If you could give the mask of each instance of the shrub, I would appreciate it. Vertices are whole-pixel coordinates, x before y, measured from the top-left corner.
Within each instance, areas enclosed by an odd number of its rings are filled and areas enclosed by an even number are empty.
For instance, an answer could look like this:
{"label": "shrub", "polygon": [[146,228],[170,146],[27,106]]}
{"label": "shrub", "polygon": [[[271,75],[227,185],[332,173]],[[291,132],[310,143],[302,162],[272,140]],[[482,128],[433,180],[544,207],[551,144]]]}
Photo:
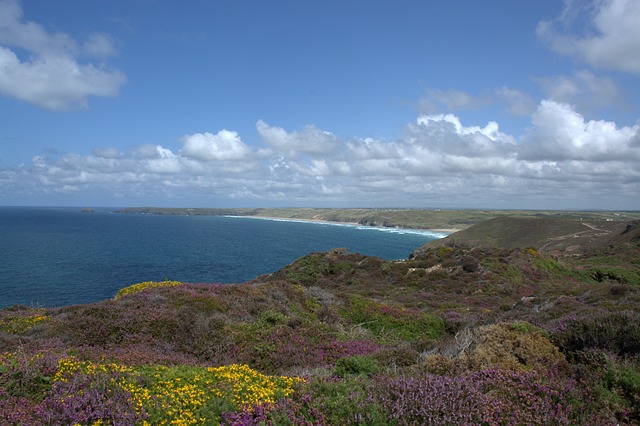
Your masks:
{"label": "shrub", "polygon": [[620,419],[632,422],[640,423],[640,370],[632,365],[619,365],[611,363],[599,383],[600,399],[598,402],[604,409],[614,412]]}
{"label": "shrub", "polygon": [[443,315],[444,319],[445,328],[446,332],[450,334],[454,334],[461,330],[466,323],[464,317],[458,312],[454,310],[446,310]]}
{"label": "shrub", "polygon": [[385,335],[409,341],[415,341],[425,339],[436,339],[444,334],[444,323],[441,319],[431,315],[400,306],[383,304],[372,300],[357,296],[351,299],[346,308],[342,309],[342,314],[354,323],[358,324],[370,330],[379,337],[385,337]]}
{"label": "shrub", "polygon": [[[221,412],[239,410],[246,406],[273,403],[292,394],[294,385],[302,380],[281,376],[269,376],[261,374],[245,365],[231,365],[219,367],[178,366],[168,367],[149,365],[134,368],[115,363],[94,363],[70,357],[61,360],[55,377],[54,387],[51,393],[43,402],[43,416],[51,416],[51,424],[89,423],[102,420],[109,424],[132,424],[144,419],[150,424],[214,424],[219,422]],[[114,413],[118,418],[107,417]]]}
{"label": "shrub", "polygon": [[261,322],[268,326],[284,325],[288,323],[289,317],[282,313],[275,310],[269,309],[270,310],[263,311],[260,315],[258,322]]}
{"label": "shrub", "polygon": [[283,325],[267,328],[256,327],[256,323],[251,325],[237,326],[234,333],[238,349],[237,357],[238,361],[246,363],[267,372],[284,372],[299,367],[320,367],[332,364],[338,359],[347,356],[368,354],[378,349],[379,345],[372,341],[366,340],[360,340],[338,341],[333,334],[322,323],[303,327],[293,328]]}
{"label": "shrub", "polygon": [[132,285],[119,290],[116,295],[115,299],[121,298],[127,295],[134,294],[151,288],[164,287],[174,286],[178,286],[182,284],[181,282],[173,281],[167,281],[157,282],[149,281]]}
{"label": "shrub", "polygon": [[477,272],[480,268],[480,263],[475,257],[467,255],[468,256],[464,256],[461,260],[462,268],[465,272]]}
{"label": "shrub", "polygon": [[416,363],[420,355],[416,350],[408,346],[403,345],[395,346],[389,347],[384,347],[372,354],[372,355],[382,367],[393,368],[410,366]]}
{"label": "shrub", "polygon": [[463,365],[472,369],[482,369],[494,367],[512,370],[517,369],[536,369],[559,368],[567,369],[568,365],[564,356],[557,347],[552,344],[544,331],[528,323],[522,322],[502,323],[480,327],[471,333],[459,358]]}
{"label": "shrub", "polygon": [[75,374],[66,380],[56,381],[51,391],[38,407],[41,419],[48,424],[131,424],[139,423],[148,417],[143,410],[137,410],[131,393],[116,384],[120,378],[118,372],[100,372],[95,374]]}
{"label": "shrub", "polygon": [[606,311],[592,311],[582,315],[566,318],[556,324],[551,330],[552,338],[555,344],[566,353],[570,355],[575,352],[585,349],[602,349],[621,356],[635,356],[640,354],[640,313],[633,311],[610,312]]}
{"label": "shrub", "polygon": [[20,347],[15,353],[0,354],[0,388],[7,392],[11,395],[16,397],[39,398],[43,394],[49,391],[53,382],[53,377],[57,369],[59,359],[62,355],[54,351],[43,351],[35,354],[35,355],[28,353]]}
{"label": "shrub", "polygon": [[467,424],[482,424],[482,407],[485,401],[476,384],[469,380],[463,380],[445,376],[428,375],[422,377],[416,376],[382,377],[374,390],[377,401],[387,414],[389,420],[399,425],[415,425],[419,424],[438,425]]}
{"label": "shrub", "polygon": [[612,268],[600,268],[589,271],[592,279],[598,282],[616,282],[622,284],[627,284],[636,286],[640,284],[640,271],[627,268]]}
{"label": "shrub", "polygon": [[41,424],[41,421],[35,412],[35,405],[30,399],[23,397],[17,397],[8,393],[0,387],[0,424],[5,425],[16,425],[25,426]]}
{"label": "shrub", "polygon": [[343,377],[351,375],[362,375],[367,376],[380,372],[380,366],[377,360],[371,356],[357,355],[338,359],[336,363],[336,375]]}
{"label": "shrub", "polygon": [[[405,425],[470,425],[474,424],[499,425],[561,425],[584,424],[592,420],[590,409],[591,400],[588,395],[575,388],[575,382],[557,375],[545,375],[532,371],[510,371],[489,369],[472,373],[460,374],[455,376],[426,374],[387,376],[380,377],[372,390],[377,402],[392,424]],[[599,418],[605,422],[611,420]]]}
{"label": "shrub", "polygon": [[[317,379],[303,387],[304,392],[297,398],[294,394],[293,402],[302,406],[302,410],[297,410],[299,419],[303,414],[306,421],[311,421],[310,425],[385,425],[389,424],[386,414],[381,406],[373,396],[371,385],[370,381],[361,376],[350,376],[344,379],[329,378]],[[306,424],[303,422],[298,423],[284,421],[276,424]]]}
{"label": "shrub", "polygon": [[44,309],[37,309],[21,306],[14,306],[14,307],[0,311],[0,331],[12,334],[22,334],[39,324],[50,320],[50,317],[46,314]]}
{"label": "shrub", "polygon": [[484,408],[485,421],[489,424],[538,425],[562,425],[585,424],[592,421],[592,401],[588,391],[577,387],[577,382],[550,371],[543,373],[532,371],[510,371],[495,369],[490,369],[469,374],[463,378],[478,384],[480,390],[486,397]]}

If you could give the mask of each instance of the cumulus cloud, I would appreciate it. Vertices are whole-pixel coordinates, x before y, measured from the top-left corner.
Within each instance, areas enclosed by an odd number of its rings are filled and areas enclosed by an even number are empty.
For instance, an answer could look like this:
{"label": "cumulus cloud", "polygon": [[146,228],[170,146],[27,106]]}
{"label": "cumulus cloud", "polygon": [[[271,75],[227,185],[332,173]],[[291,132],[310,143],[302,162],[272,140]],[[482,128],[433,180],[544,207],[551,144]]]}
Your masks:
{"label": "cumulus cloud", "polygon": [[[537,34],[554,50],[562,54],[574,57],[595,67],[599,68],[622,71],[640,75],[640,24],[640,3],[636,0],[612,0],[586,1],[567,0],[565,4],[565,8],[562,14],[554,21],[541,21],[537,28]],[[575,33],[575,26],[586,21],[585,27],[579,35]]]}
{"label": "cumulus cloud", "polygon": [[156,147],[156,153],[154,157],[148,158],[140,164],[142,170],[145,172],[164,175],[165,174],[175,174],[180,173],[183,169],[183,165],[179,156],[173,153],[170,149],[157,145]]}
{"label": "cumulus cloud", "polygon": [[320,154],[330,152],[337,146],[337,140],[333,134],[327,131],[323,131],[312,125],[307,126],[301,131],[286,132],[283,128],[269,126],[265,121],[259,120],[256,125],[258,133],[263,141],[272,149],[305,154]]}
{"label": "cumulus cloud", "polygon": [[[78,44],[69,34],[49,32],[38,23],[24,21],[21,6],[17,0],[0,0],[0,93],[48,109],[58,111],[80,106],[86,108],[88,96],[115,96],[126,81],[125,75],[119,70],[110,68],[103,63],[80,63],[78,57],[85,56],[103,59],[117,52],[108,35],[100,33],[91,34],[84,43]],[[23,50],[28,53],[28,57],[22,58],[16,53]]]}
{"label": "cumulus cloud", "polygon": [[233,131],[221,130],[217,134],[207,133],[198,133],[191,135],[185,136],[182,140],[184,144],[181,154],[185,157],[203,161],[226,160],[242,160],[249,152],[249,148],[242,141],[237,133]]}
{"label": "cumulus cloud", "polygon": [[122,194],[130,199],[137,196],[178,198],[189,196],[191,200],[223,199],[264,205],[279,202],[290,205],[411,206],[437,206],[529,208],[640,208],[640,125],[620,126],[608,121],[587,120],[570,105],[545,99],[537,107],[527,132],[520,137],[504,134],[496,121],[470,126],[453,114],[423,115],[405,126],[399,138],[388,141],[370,138],[339,139],[330,132],[311,126],[298,130],[289,130],[259,121],[256,126],[259,139],[256,144],[245,144],[236,132],[221,130],[216,133],[195,133],[182,138],[182,149],[175,151],[159,145],[141,145],[126,153],[108,148],[95,148],[90,155],[66,154],[35,157],[31,164],[10,168],[0,166],[0,196],[16,193],[89,193]]}
{"label": "cumulus cloud", "polygon": [[[619,127],[613,122],[601,120],[593,120],[587,121],[569,105],[547,100],[541,104],[531,120],[535,127],[526,135],[521,154],[522,158],[538,160],[569,161],[588,161],[592,163],[599,163],[613,161],[628,161],[633,162],[637,168],[640,162],[640,147],[638,143],[640,136],[640,125]],[[615,168],[610,171],[615,173]]]}

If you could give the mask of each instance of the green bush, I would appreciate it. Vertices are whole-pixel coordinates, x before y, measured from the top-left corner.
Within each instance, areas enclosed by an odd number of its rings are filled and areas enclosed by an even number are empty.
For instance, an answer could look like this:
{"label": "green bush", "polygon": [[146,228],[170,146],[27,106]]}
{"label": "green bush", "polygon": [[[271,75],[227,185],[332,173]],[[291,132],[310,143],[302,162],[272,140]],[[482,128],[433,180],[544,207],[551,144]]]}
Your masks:
{"label": "green bush", "polygon": [[344,378],[345,377],[354,375],[359,376],[366,376],[378,373],[380,370],[380,366],[377,360],[371,356],[365,355],[357,355],[338,359],[336,363],[336,375]]}
{"label": "green bush", "polygon": [[410,346],[399,345],[395,345],[391,347],[384,347],[371,355],[380,363],[381,367],[393,368],[410,366],[416,364],[416,363],[420,356],[419,352]]}
{"label": "green bush", "polygon": [[615,362],[609,362],[606,371],[601,377],[594,387],[594,403],[597,407],[599,411],[611,413],[619,419],[624,424],[640,424],[640,371],[637,366],[616,364]]}
{"label": "green bush", "polygon": [[397,305],[388,305],[355,295],[341,313],[353,323],[368,329],[381,339],[394,338],[408,341],[431,340],[441,337],[445,331],[444,321],[438,317]]}
{"label": "green bush", "polygon": [[[308,383],[303,389],[312,396],[311,403],[312,407],[317,409],[321,414],[323,421],[316,423],[292,423],[298,424],[347,425],[362,425],[381,426],[390,424],[386,413],[377,401],[371,398],[372,392],[371,381],[361,376],[351,376],[342,380],[336,380],[332,378],[324,380],[320,379]],[[277,424],[292,424],[285,421]]]}
{"label": "green bush", "polygon": [[640,372],[638,369],[631,366],[611,366],[603,378],[603,383],[610,389],[618,389],[621,394],[634,405],[640,409]]}
{"label": "green bush", "polygon": [[258,321],[269,327],[269,326],[286,325],[289,320],[288,316],[282,313],[275,310],[267,310],[261,313]]}
{"label": "green bush", "polygon": [[621,268],[609,267],[611,268],[599,268],[594,270],[590,270],[589,272],[592,279],[598,282],[617,282],[621,284],[640,285],[640,271]]}

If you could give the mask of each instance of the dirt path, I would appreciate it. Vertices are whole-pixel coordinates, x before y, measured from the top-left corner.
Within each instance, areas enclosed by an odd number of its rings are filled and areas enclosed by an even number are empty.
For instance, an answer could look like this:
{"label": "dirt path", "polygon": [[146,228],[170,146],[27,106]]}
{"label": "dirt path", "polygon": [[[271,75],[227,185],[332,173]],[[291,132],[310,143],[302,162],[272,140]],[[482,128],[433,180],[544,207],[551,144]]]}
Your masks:
{"label": "dirt path", "polygon": [[588,242],[611,234],[613,230],[599,228],[591,224],[584,222],[580,224],[590,229],[582,231],[564,235],[560,235],[555,237],[547,238],[548,242],[540,247],[541,250],[546,250],[555,243],[560,241],[564,241],[570,239],[576,239],[576,245],[580,245],[580,243]]}

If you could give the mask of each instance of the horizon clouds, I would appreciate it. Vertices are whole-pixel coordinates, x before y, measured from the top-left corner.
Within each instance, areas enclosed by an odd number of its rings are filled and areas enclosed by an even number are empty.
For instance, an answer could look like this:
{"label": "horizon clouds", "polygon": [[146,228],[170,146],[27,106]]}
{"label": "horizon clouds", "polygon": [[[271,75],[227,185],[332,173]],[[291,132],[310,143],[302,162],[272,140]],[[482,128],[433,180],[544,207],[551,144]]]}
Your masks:
{"label": "horizon clouds", "polygon": [[[422,204],[446,204],[447,196],[453,193],[464,196],[471,205],[476,205],[491,192],[491,197],[500,196],[505,204],[516,202],[533,206],[540,201],[534,194],[554,192],[557,202],[587,197],[606,199],[615,193],[632,197],[640,182],[640,125],[618,127],[615,123],[602,120],[586,120],[569,105],[549,100],[542,100],[531,118],[531,125],[523,135],[516,137],[500,132],[498,122],[489,122],[485,127],[465,126],[455,114],[422,115],[402,129],[403,136],[393,141],[364,138],[341,140],[329,132],[310,125],[300,130],[285,130],[258,119],[256,126],[260,144],[246,144],[237,132],[223,129],[215,133],[195,133],[181,137],[182,146],[176,150],[158,145],[141,145],[123,153],[112,147],[97,148],[87,155],[68,153],[34,156],[32,163],[4,170],[0,175],[5,192],[37,191],[54,194],[107,191],[140,198],[163,195],[180,203],[182,192],[188,189],[203,194],[214,194],[251,203],[288,202],[298,205],[319,203],[341,205],[346,203],[407,206]],[[584,194],[585,186],[593,189]],[[420,200],[420,194],[430,194]]]}

